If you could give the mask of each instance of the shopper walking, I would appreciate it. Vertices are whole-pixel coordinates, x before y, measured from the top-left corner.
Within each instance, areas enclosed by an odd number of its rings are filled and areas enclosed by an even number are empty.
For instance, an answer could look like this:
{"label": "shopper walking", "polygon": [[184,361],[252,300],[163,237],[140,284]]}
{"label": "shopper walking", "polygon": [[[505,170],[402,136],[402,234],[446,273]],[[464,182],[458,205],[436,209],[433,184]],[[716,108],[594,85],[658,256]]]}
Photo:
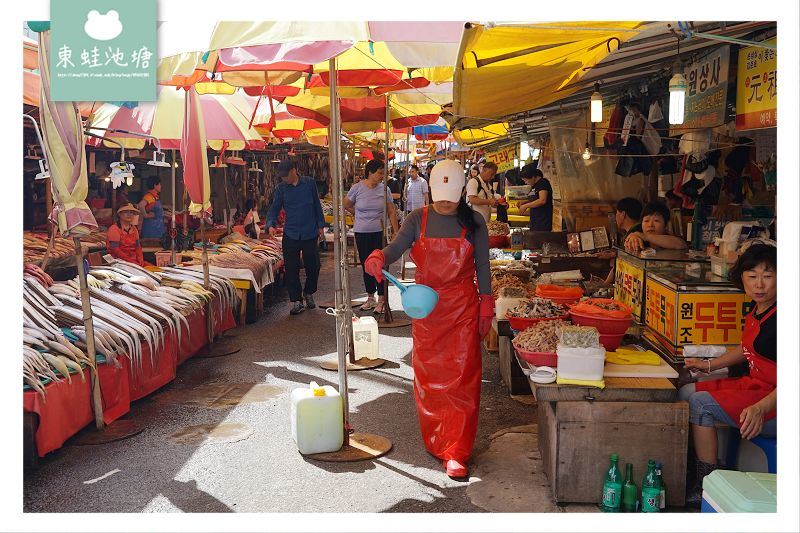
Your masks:
{"label": "shopper walking", "polygon": [[498,201],[494,193],[490,184],[494,177],[497,171],[497,165],[492,162],[486,162],[479,171],[477,176],[474,176],[475,166],[470,171],[471,176],[466,185],[466,194],[468,203],[477,213],[481,214],[487,224],[491,219],[492,208],[498,206]]}
{"label": "shopper walking", "polygon": [[[290,314],[295,315],[303,312],[305,308],[311,309],[317,306],[312,295],[316,293],[320,267],[319,253],[317,244],[320,237],[324,237],[323,230],[325,222],[315,181],[311,178],[298,176],[294,161],[285,161],[278,164],[277,175],[283,181],[276,186],[273,202],[268,212],[266,223],[270,236],[275,236],[279,213],[283,210],[286,218],[283,230],[282,248],[284,257],[286,281],[291,303]],[[305,287],[301,287],[300,276],[300,254],[306,273]]]}
{"label": "shopper walking", "polygon": [[477,428],[481,383],[481,357],[480,340],[489,331],[494,313],[494,303],[491,293],[487,226],[483,217],[470,209],[462,197],[465,179],[461,164],[450,160],[438,163],[432,171],[430,181],[433,204],[414,211],[406,218],[400,232],[391,244],[370,254],[365,263],[365,271],[382,282],[384,265],[394,262],[408,249],[416,266],[416,282],[432,287],[438,294],[439,300],[433,312],[424,319],[412,320],[414,389],[420,428],[425,446],[430,453],[441,459],[448,475],[455,478],[467,477],[468,471],[466,465],[472,453]]}
{"label": "shopper walking", "polygon": [[429,189],[428,184],[424,179],[420,177],[419,169],[417,165],[411,165],[409,169],[409,175],[404,190],[404,194],[405,212],[408,213],[428,205],[428,195]]}
{"label": "shopper walking", "polygon": [[[373,251],[381,249],[383,245],[384,213],[384,207],[388,213],[395,236],[399,230],[396,212],[391,191],[383,184],[384,170],[383,161],[373,160],[367,163],[365,170],[365,179],[352,187],[344,200],[345,208],[355,213],[354,228],[356,244],[362,268],[366,259]],[[367,293],[367,301],[361,306],[361,310],[372,310],[376,313],[383,313],[386,306],[383,283],[378,281],[375,277],[363,271],[364,286]],[[374,296],[376,290],[379,296],[377,302]]]}

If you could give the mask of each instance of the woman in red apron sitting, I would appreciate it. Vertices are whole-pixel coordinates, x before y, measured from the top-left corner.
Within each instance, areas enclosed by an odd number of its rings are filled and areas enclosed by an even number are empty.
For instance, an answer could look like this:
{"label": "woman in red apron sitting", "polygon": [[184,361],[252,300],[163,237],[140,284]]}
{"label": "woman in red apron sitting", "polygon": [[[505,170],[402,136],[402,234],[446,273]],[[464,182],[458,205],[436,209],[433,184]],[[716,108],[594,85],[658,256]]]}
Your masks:
{"label": "woman in red apron sitting", "polygon": [[745,292],[755,305],[746,318],[740,347],[730,349],[723,356],[708,360],[689,358],[685,359],[685,367],[707,373],[747,361],[749,376],[705,381],[687,385],[680,389],[679,398],[689,402],[694,447],[697,459],[697,480],[687,495],[687,505],[699,506],[702,498],[702,479],[717,468],[718,443],[715,423],[720,422],[740,429],[742,438],[749,439],[759,435],[776,437],[777,371],[776,301],[777,297],[777,255],[775,247],[765,244],[753,244],[744,252],[730,272],[730,280]]}
{"label": "woman in red apron sitting", "polygon": [[118,219],[117,223],[108,228],[106,246],[109,254],[116,258],[135,263],[141,266],[145,265],[143,258],[143,253],[139,238],[139,234],[136,224],[140,211],[133,204],[129,203],[117,209],[117,215]]}
{"label": "woman in red apron sitting", "polygon": [[448,475],[454,478],[465,478],[468,474],[466,465],[471,455],[477,430],[481,383],[481,355],[480,340],[488,333],[494,313],[490,279],[488,233],[484,217],[468,207],[461,194],[466,180],[460,164],[454,161],[441,161],[433,169],[429,178],[433,204],[410,212],[392,243],[382,250],[375,250],[364,262],[365,271],[379,281],[383,281],[382,269],[400,258],[411,247],[411,257],[416,265],[415,282],[432,287],[439,295],[438,303],[430,315],[412,322],[414,385],[414,393],[422,437],[427,450],[441,461]]}

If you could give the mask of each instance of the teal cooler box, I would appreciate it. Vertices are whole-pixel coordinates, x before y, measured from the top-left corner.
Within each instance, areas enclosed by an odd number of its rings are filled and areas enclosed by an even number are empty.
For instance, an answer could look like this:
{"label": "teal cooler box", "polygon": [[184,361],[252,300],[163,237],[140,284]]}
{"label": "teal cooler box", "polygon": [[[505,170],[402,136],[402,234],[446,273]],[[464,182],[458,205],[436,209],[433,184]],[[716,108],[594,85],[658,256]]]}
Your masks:
{"label": "teal cooler box", "polygon": [[775,474],[731,471],[727,470],[716,470],[703,479],[703,496],[701,508],[701,512],[706,513],[775,513],[777,505],[777,479]]}

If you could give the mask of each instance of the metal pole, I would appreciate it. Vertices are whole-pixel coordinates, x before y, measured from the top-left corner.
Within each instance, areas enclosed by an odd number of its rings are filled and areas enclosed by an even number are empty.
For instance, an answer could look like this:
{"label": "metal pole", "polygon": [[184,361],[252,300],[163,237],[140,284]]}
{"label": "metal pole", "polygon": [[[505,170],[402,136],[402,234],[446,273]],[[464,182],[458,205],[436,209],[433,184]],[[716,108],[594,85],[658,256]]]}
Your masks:
{"label": "metal pole", "polygon": [[[203,272],[204,288],[208,291],[210,291],[210,284],[207,246],[205,234],[205,218],[204,213],[201,213],[201,226],[202,256]],[[210,299],[206,306],[206,319],[209,344],[213,344],[214,340],[213,321],[213,307]]]}
{"label": "metal pole", "polygon": [[171,264],[176,265],[176,254],[175,250],[176,246],[176,239],[175,241],[176,231],[175,212],[177,208],[176,199],[176,169],[175,165],[176,161],[175,149],[170,150],[172,155],[171,174],[171,186],[172,204],[171,227],[170,231],[171,241]]}
{"label": "metal pole", "polygon": [[333,186],[334,226],[335,294],[339,392],[343,400],[343,416],[345,431],[349,433],[349,406],[347,376],[348,351],[350,332],[352,327],[351,318],[352,311],[349,291],[345,291],[345,281],[347,277],[347,265],[346,244],[347,234],[345,220],[344,206],[342,202],[343,188],[341,177],[341,167],[340,120],[336,63],[335,57],[329,60],[330,82],[329,166]]}
{"label": "metal pole", "polygon": [[[406,178],[401,195],[402,199],[408,185],[410,177],[410,131],[411,127],[407,130],[406,149]],[[405,251],[401,256],[401,279],[406,280],[406,266]],[[406,196],[405,200],[406,204],[403,207],[404,214],[407,209],[408,198]]]}
{"label": "metal pole", "polygon": [[[385,125],[386,133],[385,156],[384,176],[383,185],[384,193],[388,186],[388,175],[389,171],[388,167],[389,153],[391,120],[390,115],[391,106],[390,105],[390,94],[386,93],[386,106]],[[384,280],[382,292],[384,301],[384,311],[382,314],[382,321],[387,324],[392,322],[392,315],[388,297],[388,280]],[[383,231],[382,246],[387,247],[389,227],[387,211],[387,202],[383,201]]]}
{"label": "metal pole", "polygon": [[86,272],[80,238],[76,236],[73,239],[75,248],[76,264],[78,273],[84,325],[86,334],[87,355],[91,363],[90,369],[91,377],[92,402],[96,426],[98,430],[102,430],[104,426],[102,398],[97,370],[96,353],[92,314],[90,299],[87,283]]}

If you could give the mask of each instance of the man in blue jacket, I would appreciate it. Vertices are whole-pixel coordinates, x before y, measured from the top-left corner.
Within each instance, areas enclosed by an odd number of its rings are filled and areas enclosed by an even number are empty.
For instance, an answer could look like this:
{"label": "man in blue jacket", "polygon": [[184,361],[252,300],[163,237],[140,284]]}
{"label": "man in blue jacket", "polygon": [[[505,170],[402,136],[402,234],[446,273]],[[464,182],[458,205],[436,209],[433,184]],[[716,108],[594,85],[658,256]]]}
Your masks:
{"label": "man in blue jacket", "polygon": [[[320,263],[317,243],[319,238],[324,237],[323,230],[325,222],[315,181],[311,178],[298,176],[294,161],[285,161],[278,164],[277,175],[282,181],[275,189],[273,202],[268,213],[266,223],[271,237],[277,233],[275,228],[280,211],[284,210],[286,218],[283,231],[282,247],[284,256],[286,281],[292,305],[290,315],[297,315],[306,309],[317,307],[312,296],[317,291]],[[305,287],[301,288],[300,275],[300,260],[301,252],[306,273]]]}

